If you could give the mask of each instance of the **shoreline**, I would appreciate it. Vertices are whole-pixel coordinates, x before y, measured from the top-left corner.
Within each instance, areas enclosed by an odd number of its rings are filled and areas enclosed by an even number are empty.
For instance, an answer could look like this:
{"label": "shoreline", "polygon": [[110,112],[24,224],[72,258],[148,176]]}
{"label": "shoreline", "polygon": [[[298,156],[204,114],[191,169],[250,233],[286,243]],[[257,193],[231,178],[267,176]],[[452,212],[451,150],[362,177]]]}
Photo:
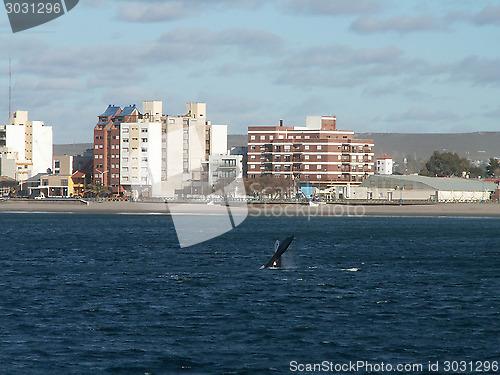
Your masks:
{"label": "shoreline", "polygon": [[[248,204],[248,216],[328,216],[332,217],[349,216],[359,217],[364,216],[398,216],[402,217],[413,216],[476,217],[500,217],[500,203],[440,203],[432,204],[384,205],[364,204],[356,203],[354,204],[328,204],[313,206],[294,204]],[[0,213],[82,213],[105,214],[155,214],[178,215],[227,215],[227,207],[218,205],[212,206],[196,203],[169,203],[171,207],[164,203],[159,203],[115,201],[91,202],[87,205],[76,201],[26,201],[6,200],[0,202]],[[236,215],[243,215],[247,213],[246,207],[231,207],[231,212]]]}

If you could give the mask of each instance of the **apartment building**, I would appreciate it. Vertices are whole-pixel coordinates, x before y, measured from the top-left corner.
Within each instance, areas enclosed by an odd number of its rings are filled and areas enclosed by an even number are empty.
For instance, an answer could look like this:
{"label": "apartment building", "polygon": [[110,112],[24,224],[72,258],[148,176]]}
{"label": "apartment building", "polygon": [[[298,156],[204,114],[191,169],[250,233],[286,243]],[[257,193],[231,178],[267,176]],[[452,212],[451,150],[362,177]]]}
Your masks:
{"label": "apartment building", "polygon": [[120,185],[128,195],[135,195],[136,199],[140,195],[144,197],[149,197],[153,196],[157,197],[162,195],[162,122],[135,122],[121,124],[120,177]]}
{"label": "apartment building", "polygon": [[163,196],[173,196],[186,188],[192,189],[195,184],[194,190],[205,191],[208,184],[210,155],[219,155],[227,153],[227,125],[213,125],[207,119],[206,103],[187,103],[185,115],[175,117],[167,116],[163,119],[163,139],[164,149],[162,161]]}
{"label": "apartment building", "polygon": [[377,156],[376,163],[376,169],[375,173],[381,175],[392,175],[394,166],[393,159],[388,155],[385,154],[378,157]]}
{"label": "apartment building", "polygon": [[112,193],[117,194],[122,193],[123,189],[120,186],[120,125],[123,123],[133,123],[139,120],[140,114],[135,105],[128,106],[122,109],[117,106],[109,105],[105,112],[98,116],[98,122],[94,128],[94,182],[108,187]]}
{"label": "apartment building", "polygon": [[370,175],[374,174],[374,141],[355,139],[353,131],[343,130],[338,130],[336,124],[336,116],[307,116],[305,127],[291,127],[283,126],[282,120],[279,126],[252,126],[248,128],[248,178],[255,178],[268,175],[292,179],[300,183],[312,183],[323,188],[328,186],[351,185],[359,185]]}
{"label": "apartment building", "polygon": [[123,108],[110,105],[102,115],[98,116],[99,120],[94,130],[94,181],[109,187],[114,194],[122,194],[140,197],[163,197],[172,196],[194,181],[208,180],[208,166],[209,156],[213,154],[223,154],[227,152],[227,125],[212,125],[206,118],[206,103],[187,103],[185,115],[175,116],[163,115],[162,101],[144,101],[141,114],[135,105]]}
{"label": "apartment building", "polygon": [[28,111],[15,111],[9,120],[9,124],[0,126],[0,153],[10,160],[16,160],[16,175],[15,177],[17,181],[25,181],[29,178],[39,173],[46,173],[48,169],[52,168],[53,131],[51,126],[46,126],[43,121],[30,121],[28,115]]}

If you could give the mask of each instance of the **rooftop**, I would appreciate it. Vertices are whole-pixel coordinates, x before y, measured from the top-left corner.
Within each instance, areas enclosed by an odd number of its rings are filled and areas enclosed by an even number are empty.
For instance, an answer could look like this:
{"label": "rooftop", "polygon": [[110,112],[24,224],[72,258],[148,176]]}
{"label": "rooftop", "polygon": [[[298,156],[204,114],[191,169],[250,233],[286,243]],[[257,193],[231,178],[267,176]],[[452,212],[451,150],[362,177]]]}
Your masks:
{"label": "rooftop", "polygon": [[474,179],[467,179],[454,177],[450,178],[436,177],[431,177],[416,175],[370,175],[360,186],[364,187],[381,188],[399,188],[402,186],[406,189],[435,190],[444,191],[495,191],[497,187],[496,183],[492,182]]}

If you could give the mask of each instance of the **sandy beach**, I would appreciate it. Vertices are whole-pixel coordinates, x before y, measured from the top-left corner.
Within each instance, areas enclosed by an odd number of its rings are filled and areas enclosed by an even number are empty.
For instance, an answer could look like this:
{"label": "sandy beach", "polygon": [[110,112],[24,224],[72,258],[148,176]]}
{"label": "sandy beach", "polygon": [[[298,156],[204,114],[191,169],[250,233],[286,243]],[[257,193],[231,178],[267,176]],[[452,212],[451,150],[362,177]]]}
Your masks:
{"label": "sandy beach", "polygon": [[[315,206],[292,204],[251,204],[247,206],[240,204],[231,208],[233,214],[244,215],[248,212],[249,216],[279,216],[283,215],[288,216],[439,216],[462,217],[500,217],[500,203],[439,203],[437,204],[410,205],[338,204],[326,204]],[[114,201],[91,202],[87,205],[76,201],[66,201],[5,200],[0,202],[0,213],[15,212],[62,213],[90,213],[113,214],[150,214],[223,215],[227,214],[227,208],[219,205],[209,205],[197,203],[170,203],[170,207],[165,203],[157,203]]]}

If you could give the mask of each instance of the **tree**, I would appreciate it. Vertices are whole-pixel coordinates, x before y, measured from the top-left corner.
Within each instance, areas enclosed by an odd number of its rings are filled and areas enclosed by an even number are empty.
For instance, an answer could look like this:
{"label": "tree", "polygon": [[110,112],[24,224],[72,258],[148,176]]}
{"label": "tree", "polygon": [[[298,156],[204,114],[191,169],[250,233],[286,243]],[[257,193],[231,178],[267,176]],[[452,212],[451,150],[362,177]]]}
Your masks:
{"label": "tree", "polygon": [[500,177],[500,162],[498,159],[494,158],[490,158],[488,165],[486,166],[486,170],[487,176],[492,177]]}
{"label": "tree", "polygon": [[256,178],[246,179],[245,182],[245,186],[247,194],[256,196],[262,199],[264,196],[268,196],[272,199],[283,198],[290,198],[293,194],[293,180],[282,177],[278,178],[272,175],[265,176],[260,176]]}
{"label": "tree", "polygon": [[109,195],[110,193],[109,189],[105,186],[104,186],[100,183],[92,183],[94,184],[90,185],[88,191],[91,196],[96,197],[101,197]]}
{"label": "tree", "polygon": [[421,175],[430,176],[453,176],[462,177],[464,171],[466,173],[470,172],[471,166],[469,162],[466,158],[460,158],[458,154],[449,152],[441,153],[435,150],[434,152],[430,159],[429,159],[420,173]]}

